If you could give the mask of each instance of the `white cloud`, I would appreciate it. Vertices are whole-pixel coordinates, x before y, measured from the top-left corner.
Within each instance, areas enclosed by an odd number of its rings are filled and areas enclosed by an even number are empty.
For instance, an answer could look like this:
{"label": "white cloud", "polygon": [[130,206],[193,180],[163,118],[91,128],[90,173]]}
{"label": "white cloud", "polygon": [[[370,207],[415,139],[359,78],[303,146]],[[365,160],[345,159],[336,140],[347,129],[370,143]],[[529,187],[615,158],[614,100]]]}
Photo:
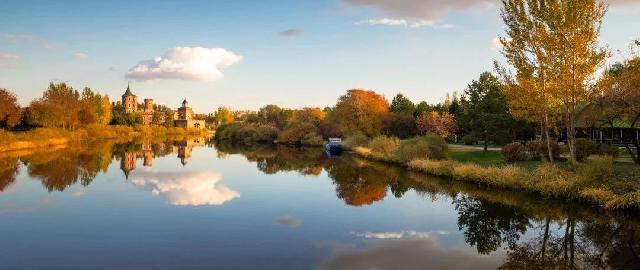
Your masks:
{"label": "white cloud", "polygon": [[137,187],[142,189],[151,191],[152,193],[163,197],[174,205],[190,205],[194,206],[205,205],[221,205],[240,196],[238,193],[225,186],[218,186],[221,176],[215,172],[206,171],[185,173],[179,172],[162,172],[145,171],[141,172],[134,172],[131,178],[131,182]]}
{"label": "white cloud", "polygon": [[85,53],[81,52],[77,52],[79,53],[75,53],[74,56],[77,59],[81,60],[85,60],[89,58],[89,55]]}
{"label": "white cloud", "polygon": [[400,26],[412,28],[430,27],[440,29],[448,29],[454,26],[450,24],[438,24],[433,21],[425,20],[409,21],[405,19],[381,18],[374,18],[371,19],[359,21],[354,24],[359,25],[369,25],[373,26],[377,25],[396,26]]}
{"label": "white cloud", "polygon": [[278,33],[279,36],[289,38],[295,38],[302,37],[304,34],[304,30],[302,29],[287,29],[289,30],[282,31]]}
{"label": "white cloud", "polygon": [[142,61],[127,72],[126,77],[140,81],[145,81],[157,79],[176,79],[198,81],[215,81],[223,78],[222,70],[240,61],[242,57],[223,48],[183,47],[176,47],[168,51],[162,56],[158,56],[151,60]]}

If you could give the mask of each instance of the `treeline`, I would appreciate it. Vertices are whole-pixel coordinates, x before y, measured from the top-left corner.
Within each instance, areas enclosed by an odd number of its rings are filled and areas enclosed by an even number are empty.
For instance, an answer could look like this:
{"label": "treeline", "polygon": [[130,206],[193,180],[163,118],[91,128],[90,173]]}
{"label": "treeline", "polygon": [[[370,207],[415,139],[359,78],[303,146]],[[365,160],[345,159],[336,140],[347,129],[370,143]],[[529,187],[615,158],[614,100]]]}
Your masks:
{"label": "treeline", "polygon": [[276,141],[280,143],[310,145],[322,144],[323,140],[332,137],[354,137],[363,136],[369,138],[380,136],[386,136],[404,139],[433,133],[451,141],[457,141],[460,134],[465,134],[463,140],[472,143],[479,141],[504,143],[519,139],[528,139],[534,137],[534,129],[525,121],[515,120],[508,111],[507,101],[502,86],[497,77],[486,71],[478,79],[471,82],[461,95],[455,93],[446,97],[444,101],[436,104],[430,104],[425,101],[415,103],[400,93],[389,102],[385,97],[371,90],[359,89],[352,89],[338,99],[335,105],[323,109],[315,108],[290,109],[268,104],[257,111],[232,111],[225,107],[220,107],[213,117],[219,125],[216,137],[220,140],[229,140],[249,142],[271,142]]}
{"label": "treeline", "polygon": [[[0,88],[0,128],[25,130],[36,127],[57,128],[72,130],[91,125],[103,126],[110,125],[119,125],[134,126],[142,124],[142,116],[140,112],[130,113],[123,113],[121,101],[111,102],[107,95],[103,95],[87,87],[79,91],[64,82],[56,83],[51,82],[41,97],[34,100],[26,107],[22,108],[17,101],[16,95],[8,90]],[[167,106],[154,104],[153,124],[168,127],[172,126],[174,111]],[[137,104],[141,110],[143,104]]]}

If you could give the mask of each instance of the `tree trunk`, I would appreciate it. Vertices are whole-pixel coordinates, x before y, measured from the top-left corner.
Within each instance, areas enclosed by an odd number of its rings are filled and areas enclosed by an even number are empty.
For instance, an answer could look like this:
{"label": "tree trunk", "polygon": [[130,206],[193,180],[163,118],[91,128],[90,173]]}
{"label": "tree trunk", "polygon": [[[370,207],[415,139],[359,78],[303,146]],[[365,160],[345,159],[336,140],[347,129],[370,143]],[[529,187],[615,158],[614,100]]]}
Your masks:
{"label": "tree trunk", "polygon": [[488,137],[485,131],[484,136],[484,152],[487,152],[488,150]]}
{"label": "tree trunk", "polygon": [[546,141],[548,153],[548,157],[551,164],[555,163],[554,162],[553,152],[551,146],[550,139],[551,141],[549,130],[549,120],[548,113],[545,113],[544,118],[544,130],[546,138]]}
{"label": "tree trunk", "polygon": [[545,226],[545,230],[543,240],[542,246],[541,257],[543,264],[545,261],[546,249],[549,236],[549,230],[550,222],[550,218],[547,217]]}
{"label": "tree trunk", "polygon": [[575,127],[574,122],[575,118],[573,112],[568,112],[567,121],[567,142],[569,146],[570,152],[570,160],[575,163],[576,159],[575,138]]}

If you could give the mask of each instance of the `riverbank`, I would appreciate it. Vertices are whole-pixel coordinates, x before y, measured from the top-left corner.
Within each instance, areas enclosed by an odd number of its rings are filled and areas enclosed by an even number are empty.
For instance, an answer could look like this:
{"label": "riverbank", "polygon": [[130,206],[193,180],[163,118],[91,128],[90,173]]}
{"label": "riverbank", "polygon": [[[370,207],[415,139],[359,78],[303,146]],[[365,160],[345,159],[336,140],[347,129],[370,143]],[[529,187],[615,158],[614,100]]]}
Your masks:
{"label": "riverbank", "polygon": [[169,137],[193,135],[207,135],[211,134],[208,130],[188,129],[172,127],[152,126],[138,126],[132,127],[119,125],[107,126],[95,126],[91,125],[86,127],[74,130],[70,130],[51,128],[38,128],[27,131],[13,132],[9,132],[0,130],[0,152],[4,152],[19,151],[52,147],[64,147],[78,143],[99,140],[119,140],[128,141],[137,138],[150,138],[165,139]]}
{"label": "riverbank", "polygon": [[587,202],[609,210],[630,209],[640,209],[640,169],[627,167],[623,168],[609,157],[595,156],[585,162],[571,165],[567,162],[554,164],[540,161],[537,165],[500,162],[496,162],[494,155],[490,163],[481,165],[470,162],[464,162],[442,158],[436,159],[414,158],[409,160],[401,158],[397,155],[398,143],[388,143],[389,147],[379,147],[380,142],[374,144],[375,138],[366,146],[349,147],[357,155],[367,159],[396,164],[406,167],[410,170],[448,178],[455,181],[462,181],[475,183],[492,187],[518,190],[542,195],[551,198]]}

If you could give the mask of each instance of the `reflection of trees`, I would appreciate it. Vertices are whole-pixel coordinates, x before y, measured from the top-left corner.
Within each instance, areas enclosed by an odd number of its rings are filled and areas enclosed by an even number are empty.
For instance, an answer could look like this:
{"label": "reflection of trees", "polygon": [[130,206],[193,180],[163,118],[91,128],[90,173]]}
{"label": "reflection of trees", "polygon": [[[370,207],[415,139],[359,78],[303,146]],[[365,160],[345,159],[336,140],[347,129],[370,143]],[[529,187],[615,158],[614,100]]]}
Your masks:
{"label": "reflection of trees", "polygon": [[459,214],[458,221],[459,230],[464,230],[465,240],[471,245],[476,247],[479,253],[483,254],[487,254],[496,250],[504,243],[513,246],[522,234],[526,231],[530,218],[513,208],[508,207],[495,203],[480,200],[466,196],[462,196],[454,200],[455,207]]}
{"label": "reflection of trees", "polygon": [[41,153],[37,152],[29,156],[22,158],[27,166],[28,172],[31,177],[39,178],[46,189],[50,191],[62,191],[79,180],[83,186],[88,186],[99,172],[105,172],[111,162],[111,155],[113,144],[103,142],[86,145],[76,146],[51,152]]}
{"label": "reflection of trees", "polygon": [[[334,162],[327,167],[328,174],[333,180],[336,187],[337,196],[342,199],[348,204],[354,206],[358,206],[371,204],[376,201],[382,200],[386,195],[388,189],[387,185],[395,182],[398,177],[397,172],[393,167],[377,164],[379,166],[372,166],[367,162],[349,157],[344,157],[338,162]],[[397,194],[403,192],[396,190]]]}
{"label": "reflection of trees", "polygon": [[322,171],[327,159],[322,148],[312,147],[306,147],[302,148],[279,145],[259,144],[250,146],[234,144],[226,142],[216,143],[216,148],[219,156],[231,154],[241,154],[246,157],[249,161],[256,163],[259,170],[267,174],[274,174],[279,172],[294,171],[298,172],[303,175],[319,175]]}
{"label": "reflection of trees", "polygon": [[19,170],[19,163],[17,159],[13,158],[2,158],[0,161],[0,192],[6,190],[15,180],[15,178]]}

